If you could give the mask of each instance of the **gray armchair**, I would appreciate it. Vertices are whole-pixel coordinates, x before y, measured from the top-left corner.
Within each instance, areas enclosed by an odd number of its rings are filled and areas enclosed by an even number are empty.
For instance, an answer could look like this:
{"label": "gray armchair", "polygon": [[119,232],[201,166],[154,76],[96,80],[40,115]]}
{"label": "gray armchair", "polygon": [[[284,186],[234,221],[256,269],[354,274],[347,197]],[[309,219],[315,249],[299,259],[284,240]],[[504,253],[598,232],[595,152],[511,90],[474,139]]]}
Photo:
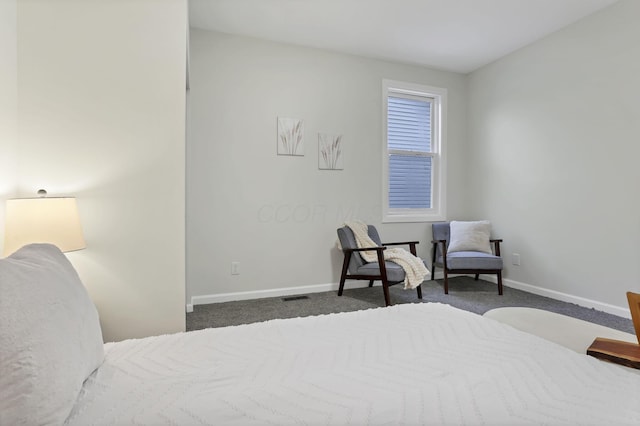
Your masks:
{"label": "gray armchair", "polygon": [[[412,254],[416,257],[416,247],[417,241],[390,243],[382,243],[376,228],[369,224],[367,230],[369,237],[379,246],[370,248],[358,248],[354,235],[351,229],[346,226],[338,229],[337,232],[344,256],[343,264],[339,287],[338,296],[342,296],[345,282],[346,279],[363,280],[369,280],[369,287],[372,287],[375,280],[381,280],[382,284],[386,307],[391,305],[388,287],[395,284],[405,281],[405,271],[398,264],[388,261],[384,261],[384,257],[383,252],[387,246],[404,245],[408,245]],[[378,260],[377,262],[366,263],[359,253],[363,251],[376,251]],[[422,291],[420,285],[417,288],[418,299],[422,299]]]}
{"label": "gray armchair", "polygon": [[493,254],[476,251],[463,251],[447,253],[447,249],[450,241],[450,222],[432,224],[433,237],[432,264],[432,280],[435,280],[435,271],[437,266],[443,268],[444,278],[444,293],[448,294],[449,289],[448,274],[475,274],[475,280],[478,280],[480,274],[497,274],[498,294],[503,295],[502,273],[503,263],[500,253],[500,247],[501,239],[491,239]]}

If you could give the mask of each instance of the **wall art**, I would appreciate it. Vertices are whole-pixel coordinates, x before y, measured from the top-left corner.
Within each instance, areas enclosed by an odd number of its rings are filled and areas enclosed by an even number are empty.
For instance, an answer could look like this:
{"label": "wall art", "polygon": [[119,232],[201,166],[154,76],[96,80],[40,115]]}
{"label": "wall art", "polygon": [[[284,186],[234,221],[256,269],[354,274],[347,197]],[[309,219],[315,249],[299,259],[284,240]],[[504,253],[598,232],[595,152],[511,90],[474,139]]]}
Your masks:
{"label": "wall art", "polygon": [[277,155],[304,156],[304,125],[303,120],[283,117],[278,117],[278,140]]}
{"label": "wall art", "polygon": [[343,146],[342,141],[343,135],[334,135],[319,133],[318,136],[318,167],[322,170],[343,170]]}

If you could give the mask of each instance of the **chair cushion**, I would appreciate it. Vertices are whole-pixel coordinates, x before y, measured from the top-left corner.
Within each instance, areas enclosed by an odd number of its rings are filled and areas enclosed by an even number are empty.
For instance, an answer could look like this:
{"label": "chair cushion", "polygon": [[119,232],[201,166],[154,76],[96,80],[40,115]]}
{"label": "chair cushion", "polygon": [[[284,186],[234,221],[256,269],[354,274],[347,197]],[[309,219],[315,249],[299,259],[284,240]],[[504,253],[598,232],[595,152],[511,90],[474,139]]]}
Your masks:
{"label": "chair cushion", "polygon": [[[503,260],[501,257],[490,254],[474,251],[462,251],[460,252],[448,253],[447,258],[447,265],[449,270],[464,269],[495,270],[501,270],[503,266]],[[442,263],[442,257],[438,261],[439,265]]]}
{"label": "chair cushion", "polygon": [[433,223],[432,228],[433,240],[449,240],[450,236],[450,226],[449,222],[441,222],[437,223]]}
{"label": "chair cushion", "polygon": [[[385,261],[387,276],[389,282],[396,283],[404,281],[405,277],[405,273],[403,269],[397,264],[389,261]],[[356,274],[363,275],[370,275],[375,276],[380,274],[378,262],[371,262],[373,263],[368,263],[362,266],[357,270]]]}
{"label": "chair cushion", "polygon": [[[342,248],[358,248],[353,232],[347,225],[337,230],[338,237]],[[349,272],[352,274],[358,274],[357,269],[365,264],[365,263],[361,256],[358,252],[354,252],[351,257],[349,267]],[[379,245],[382,245],[379,235],[376,229],[373,225],[368,225],[368,235],[373,241]]]}
{"label": "chair cushion", "polygon": [[475,251],[492,254],[490,242],[490,234],[491,226],[489,221],[484,220],[482,221],[450,221],[450,240],[447,248],[447,252]]}
{"label": "chair cushion", "polygon": [[373,225],[368,225],[368,230],[367,230],[369,237],[379,246],[383,245],[382,244],[381,239],[377,230]]}
{"label": "chair cushion", "polygon": [[[387,274],[388,281],[391,283],[403,282],[405,278],[405,272],[402,267],[395,263],[389,261],[385,261],[385,265]],[[363,265],[362,267],[358,268],[355,274],[364,275],[370,275],[375,276],[380,274],[378,262],[373,262]],[[427,265],[423,258],[423,262],[427,267]]]}
{"label": "chair cushion", "polygon": [[[449,222],[444,222],[440,223],[432,223],[432,235],[434,241],[445,240],[448,242],[450,237],[450,226]],[[437,244],[436,247],[437,258],[441,258],[442,254],[442,249],[441,244]]]}

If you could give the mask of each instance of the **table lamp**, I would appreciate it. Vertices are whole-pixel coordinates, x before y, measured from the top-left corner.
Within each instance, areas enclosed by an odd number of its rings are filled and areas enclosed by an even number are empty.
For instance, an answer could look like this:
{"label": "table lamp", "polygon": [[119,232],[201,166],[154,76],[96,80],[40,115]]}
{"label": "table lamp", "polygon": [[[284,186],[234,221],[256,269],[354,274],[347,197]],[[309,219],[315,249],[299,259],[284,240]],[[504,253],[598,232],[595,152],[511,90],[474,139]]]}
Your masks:
{"label": "table lamp", "polygon": [[63,252],[79,250],[86,247],[80,222],[76,199],[72,197],[45,197],[47,191],[41,190],[37,192],[42,196],[38,198],[11,199],[6,201],[4,251],[4,255],[8,256],[26,244],[35,243],[50,243],[56,245]]}

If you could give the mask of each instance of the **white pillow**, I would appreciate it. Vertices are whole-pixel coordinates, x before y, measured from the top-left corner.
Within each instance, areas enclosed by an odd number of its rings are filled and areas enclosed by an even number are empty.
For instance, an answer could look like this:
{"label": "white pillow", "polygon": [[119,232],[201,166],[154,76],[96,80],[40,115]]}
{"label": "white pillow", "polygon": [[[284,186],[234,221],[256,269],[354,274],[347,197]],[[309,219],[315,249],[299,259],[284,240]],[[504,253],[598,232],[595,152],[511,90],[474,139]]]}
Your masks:
{"label": "white pillow", "polygon": [[485,220],[481,221],[450,221],[450,237],[447,252],[474,251],[482,252],[492,254],[490,242],[490,234],[491,226],[489,221]]}
{"label": "white pillow", "polygon": [[22,248],[9,257],[0,261],[0,425],[62,424],[68,416],[76,400],[85,379],[102,363],[104,356],[103,341],[97,311],[72,265],[58,248],[49,244],[32,244]]}

